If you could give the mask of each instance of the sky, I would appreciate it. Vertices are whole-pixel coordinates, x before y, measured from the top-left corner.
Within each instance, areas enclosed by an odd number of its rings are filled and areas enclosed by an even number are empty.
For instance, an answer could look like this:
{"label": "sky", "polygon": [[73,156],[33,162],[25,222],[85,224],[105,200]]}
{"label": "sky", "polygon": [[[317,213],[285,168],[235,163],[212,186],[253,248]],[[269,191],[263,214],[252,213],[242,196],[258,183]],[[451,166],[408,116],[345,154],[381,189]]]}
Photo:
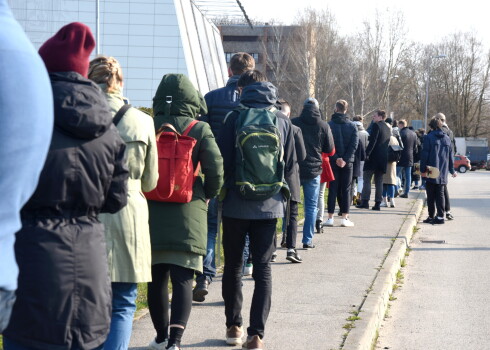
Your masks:
{"label": "sky", "polygon": [[380,12],[386,11],[389,7],[391,13],[401,11],[404,15],[409,38],[425,44],[438,42],[444,37],[458,31],[469,32],[474,32],[479,39],[488,47],[490,43],[490,20],[488,16],[490,4],[483,0],[466,0],[462,1],[448,0],[443,1],[437,0],[334,0],[240,0],[250,18],[267,21],[273,18],[286,24],[291,23],[299,11],[307,7],[322,9],[329,8],[339,26],[339,33],[344,34],[350,34],[358,32],[363,21],[373,17],[376,9]]}

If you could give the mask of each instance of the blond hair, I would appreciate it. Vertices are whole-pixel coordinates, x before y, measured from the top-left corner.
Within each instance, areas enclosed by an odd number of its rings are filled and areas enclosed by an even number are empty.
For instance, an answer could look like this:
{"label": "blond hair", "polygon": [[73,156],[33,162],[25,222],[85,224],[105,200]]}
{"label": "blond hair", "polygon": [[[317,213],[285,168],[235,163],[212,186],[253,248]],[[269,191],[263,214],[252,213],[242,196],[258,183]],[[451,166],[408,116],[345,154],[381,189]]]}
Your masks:
{"label": "blond hair", "polygon": [[345,113],[347,111],[348,107],[348,102],[342,99],[336,102],[335,107],[339,113]]}
{"label": "blond hair", "polygon": [[98,56],[91,61],[89,67],[88,78],[98,84],[107,84],[106,92],[110,93],[118,91],[123,81],[123,75],[121,67],[118,61],[113,57],[102,56]]}

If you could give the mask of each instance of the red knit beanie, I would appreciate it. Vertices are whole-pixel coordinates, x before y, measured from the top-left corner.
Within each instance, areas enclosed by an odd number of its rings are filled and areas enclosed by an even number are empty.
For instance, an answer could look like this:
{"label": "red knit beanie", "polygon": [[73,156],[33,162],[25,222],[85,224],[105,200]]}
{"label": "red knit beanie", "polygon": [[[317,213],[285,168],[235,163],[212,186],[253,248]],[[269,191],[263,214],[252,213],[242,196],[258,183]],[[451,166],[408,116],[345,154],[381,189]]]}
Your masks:
{"label": "red knit beanie", "polygon": [[86,77],[88,76],[89,61],[89,57],[95,45],[95,41],[93,36],[89,27],[82,23],[78,22],[73,22],[63,27],[52,37],[45,42],[39,49],[39,53],[45,64],[48,72],[63,72],[74,71]]}

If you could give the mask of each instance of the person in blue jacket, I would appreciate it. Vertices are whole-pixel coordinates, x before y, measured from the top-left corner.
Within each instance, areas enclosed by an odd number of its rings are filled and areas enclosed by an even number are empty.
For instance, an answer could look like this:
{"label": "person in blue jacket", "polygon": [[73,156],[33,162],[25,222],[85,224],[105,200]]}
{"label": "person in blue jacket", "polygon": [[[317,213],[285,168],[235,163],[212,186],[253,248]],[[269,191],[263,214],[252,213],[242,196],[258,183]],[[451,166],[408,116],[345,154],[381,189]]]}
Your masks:
{"label": "person in blue jacket", "polygon": [[[444,194],[445,187],[448,182],[448,175],[450,172],[454,178],[457,175],[454,169],[453,158],[453,154],[450,137],[442,130],[443,123],[440,118],[433,117],[428,126],[432,129],[424,138],[420,162],[420,170],[422,174],[426,173],[428,165],[439,169],[439,176],[435,178],[427,178],[426,183],[427,203],[429,216],[423,223],[444,224],[444,215],[445,211]],[[436,211],[437,207],[437,214],[435,217]]]}

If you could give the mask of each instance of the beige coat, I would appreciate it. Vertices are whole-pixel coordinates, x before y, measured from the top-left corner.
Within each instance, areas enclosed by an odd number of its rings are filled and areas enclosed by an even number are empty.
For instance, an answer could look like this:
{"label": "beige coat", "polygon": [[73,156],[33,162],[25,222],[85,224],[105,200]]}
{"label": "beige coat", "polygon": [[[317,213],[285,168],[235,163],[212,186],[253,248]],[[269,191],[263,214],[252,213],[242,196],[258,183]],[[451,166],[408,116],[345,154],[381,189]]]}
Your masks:
{"label": "beige coat", "polygon": [[[109,270],[112,282],[129,282],[134,283],[151,281],[151,251],[148,218],[148,204],[142,193],[150,191],[156,187],[158,176],[158,161],[153,120],[150,116],[132,107],[124,114],[117,127],[122,138],[126,143],[126,157],[129,170],[128,191],[128,205],[115,214],[100,214],[98,219],[105,224]],[[108,102],[114,116],[124,103],[122,95],[118,93],[106,94]]]}
{"label": "beige coat", "polygon": [[[388,162],[387,164],[387,168],[386,172],[383,176],[383,184],[387,184],[396,185],[396,162]],[[389,145],[399,145],[398,140],[393,136],[390,137]]]}

